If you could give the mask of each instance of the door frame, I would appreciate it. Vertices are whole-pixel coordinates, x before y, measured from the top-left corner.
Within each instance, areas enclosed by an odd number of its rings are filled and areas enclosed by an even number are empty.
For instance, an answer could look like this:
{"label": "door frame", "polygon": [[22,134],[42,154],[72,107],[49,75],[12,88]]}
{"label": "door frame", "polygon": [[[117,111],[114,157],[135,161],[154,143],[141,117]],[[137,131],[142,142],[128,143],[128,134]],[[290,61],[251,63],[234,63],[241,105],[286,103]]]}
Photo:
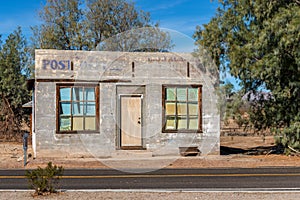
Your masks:
{"label": "door frame", "polygon": [[[122,150],[147,150],[144,147],[143,132],[144,134],[143,127],[143,102],[144,94],[119,94],[118,97],[118,107],[117,111],[118,113],[118,117],[117,136],[117,149]],[[122,129],[122,125],[121,104],[121,98],[124,97],[139,97],[141,101],[141,105],[140,107],[141,113],[141,117],[140,121],[141,125],[141,146],[122,146],[122,132],[121,127]]]}

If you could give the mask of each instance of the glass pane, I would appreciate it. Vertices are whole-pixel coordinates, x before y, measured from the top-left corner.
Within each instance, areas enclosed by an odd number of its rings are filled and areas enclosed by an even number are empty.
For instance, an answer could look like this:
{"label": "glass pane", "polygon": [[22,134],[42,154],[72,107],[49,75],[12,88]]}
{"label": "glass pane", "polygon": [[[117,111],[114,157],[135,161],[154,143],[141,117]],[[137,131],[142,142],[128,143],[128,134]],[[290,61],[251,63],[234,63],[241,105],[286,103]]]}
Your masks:
{"label": "glass pane", "polygon": [[198,89],[196,88],[188,88],[188,100],[191,101],[198,101]]}
{"label": "glass pane", "polygon": [[71,88],[60,88],[60,100],[65,101],[70,101],[71,99]]}
{"label": "glass pane", "polygon": [[94,117],[85,117],[85,130],[96,130],[96,118]]}
{"label": "glass pane", "polygon": [[83,119],[85,118],[81,117],[73,117],[73,130],[79,130],[77,131],[83,130]]}
{"label": "glass pane", "polygon": [[173,103],[166,103],[166,115],[175,115],[176,110],[175,109],[175,105],[177,104]]}
{"label": "glass pane", "polygon": [[189,129],[193,130],[197,130],[198,128],[198,118],[190,118],[189,121]]}
{"label": "glass pane", "polygon": [[177,88],[177,101],[186,101],[187,97],[186,99],[186,88]]}
{"label": "glass pane", "polygon": [[176,121],[175,117],[168,117],[166,123],[166,130],[169,130],[176,129]]}
{"label": "glass pane", "polygon": [[185,103],[177,103],[177,111],[178,115],[187,115],[187,104]]}
{"label": "glass pane", "polygon": [[189,103],[188,105],[189,111],[189,115],[198,115],[198,103]]}
{"label": "glass pane", "polygon": [[76,88],[76,87],[72,89],[72,93],[73,91],[72,95],[72,99],[75,101],[83,101],[83,88]]}
{"label": "glass pane", "polygon": [[66,117],[60,116],[60,131],[70,131],[71,129],[71,119],[70,117]]}
{"label": "glass pane", "polygon": [[173,101],[177,100],[175,98],[175,88],[166,88],[166,100]]}
{"label": "glass pane", "polygon": [[85,88],[85,100],[88,101],[95,101],[95,89],[93,88]]}
{"label": "glass pane", "polygon": [[178,121],[178,129],[187,129],[187,119],[185,118],[179,118]]}
{"label": "glass pane", "polygon": [[96,111],[95,113],[96,109],[95,102],[86,102],[86,106],[84,107],[86,107],[85,114],[88,115],[95,115]]}
{"label": "glass pane", "polygon": [[73,102],[72,105],[72,110],[73,108],[72,114],[75,115],[83,115],[84,114],[83,111],[83,102]]}
{"label": "glass pane", "polygon": [[71,106],[70,102],[61,102],[60,105],[61,106],[60,113],[62,115],[71,115]]}

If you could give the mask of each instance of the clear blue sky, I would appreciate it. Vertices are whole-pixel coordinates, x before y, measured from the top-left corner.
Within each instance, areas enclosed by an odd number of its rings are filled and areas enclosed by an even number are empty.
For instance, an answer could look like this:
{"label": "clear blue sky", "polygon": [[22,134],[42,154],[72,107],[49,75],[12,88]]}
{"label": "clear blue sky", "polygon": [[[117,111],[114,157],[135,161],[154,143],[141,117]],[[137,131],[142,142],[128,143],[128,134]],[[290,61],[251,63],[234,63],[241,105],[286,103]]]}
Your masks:
{"label": "clear blue sky", "polygon": [[[202,25],[203,23],[207,23],[214,14],[216,9],[216,0],[212,3],[208,0],[134,0],[138,8],[151,13],[151,18],[153,22],[160,21],[160,27],[164,28],[173,29],[191,37],[195,30],[196,25]],[[6,38],[6,36],[16,29],[17,26],[21,26],[25,36],[28,37],[32,34],[30,27],[39,24],[38,11],[46,0],[0,0],[0,33],[2,36],[2,40]]]}

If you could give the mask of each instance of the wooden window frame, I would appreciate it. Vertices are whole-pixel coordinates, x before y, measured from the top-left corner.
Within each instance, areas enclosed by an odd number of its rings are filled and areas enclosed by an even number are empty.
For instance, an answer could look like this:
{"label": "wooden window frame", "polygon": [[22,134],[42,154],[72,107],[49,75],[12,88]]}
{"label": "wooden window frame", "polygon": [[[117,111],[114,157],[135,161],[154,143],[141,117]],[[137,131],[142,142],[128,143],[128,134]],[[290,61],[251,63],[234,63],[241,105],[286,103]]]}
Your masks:
{"label": "wooden window frame", "polygon": [[[167,85],[162,85],[162,131],[164,133],[201,133],[203,132],[202,125],[202,85],[197,85],[195,84],[191,85],[185,84],[187,85],[174,85],[171,84]],[[174,89],[181,88],[197,88],[198,90],[198,129],[178,129],[178,127],[175,129],[166,129],[167,120],[166,109],[166,89],[168,88],[176,88]],[[179,101],[177,101],[177,96],[175,96],[176,98],[174,102],[175,103],[176,103],[175,108],[177,111],[177,106],[176,106]],[[187,120],[189,119],[189,115],[187,112]],[[175,116],[177,116],[178,118],[178,115],[176,110]],[[188,105],[188,98],[186,101]],[[176,126],[178,125],[176,122]]]}
{"label": "wooden window frame", "polygon": [[[95,84],[87,83],[88,84],[80,83],[60,83],[56,85],[56,133],[59,134],[76,134],[95,133],[99,133],[99,118],[100,114],[99,109],[99,101],[100,97],[99,84]],[[95,125],[96,129],[94,130],[80,130],[60,131],[60,89],[63,88],[73,88],[75,87],[83,88],[87,87],[91,88],[91,87],[95,88],[95,113],[96,111],[95,117],[96,123]],[[72,111],[70,115],[71,117],[71,127],[73,123],[73,118]],[[72,107],[72,95],[71,97],[71,109]]]}

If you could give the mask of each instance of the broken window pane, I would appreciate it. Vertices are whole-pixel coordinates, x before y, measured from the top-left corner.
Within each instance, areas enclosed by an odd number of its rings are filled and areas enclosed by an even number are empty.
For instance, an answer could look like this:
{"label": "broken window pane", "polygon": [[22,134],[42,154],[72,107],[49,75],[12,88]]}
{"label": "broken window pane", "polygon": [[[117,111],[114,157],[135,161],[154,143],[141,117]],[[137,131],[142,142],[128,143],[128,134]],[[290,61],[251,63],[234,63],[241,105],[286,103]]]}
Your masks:
{"label": "broken window pane", "polygon": [[71,130],[71,118],[69,117],[65,117],[61,116],[60,119],[60,131],[67,131]]}
{"label": "broken window pane", "polygon": [[59,131],[76,131],[93,130],[97,130],[96,115],[96,92],[95,87],[73,86],[67,87],[63,87],[59,88],[59,98],[58,96],[59,104]]}
{"label": "broken window pane", "polygon": [[84,114],[83,109],[84,109],[83,106],[83,102],[73,102],[72,105],[72,110],[73,108],[72,113],[74,115],[82,115]]}
{"label": "broken window pane", "polygon": [[83,88],[81,88],[75,87],[77,88],[73,88],[72,91],[73,91],[72,96],[72,100],[77,101],[83,101]]}
{"label": "broken window pane", "polygon": [[61,110],[60,114],[63,115],[71,115],[71,106],[70,102],[61,102]]}

